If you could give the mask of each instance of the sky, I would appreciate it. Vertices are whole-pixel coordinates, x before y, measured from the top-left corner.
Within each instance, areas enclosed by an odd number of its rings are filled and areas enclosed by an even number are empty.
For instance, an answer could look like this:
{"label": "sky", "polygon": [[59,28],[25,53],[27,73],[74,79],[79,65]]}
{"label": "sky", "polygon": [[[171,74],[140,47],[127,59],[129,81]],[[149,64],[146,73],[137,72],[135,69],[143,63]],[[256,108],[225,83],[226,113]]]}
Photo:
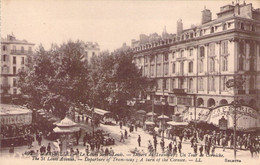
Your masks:
{"label": "sky", "polygon": [[[203,0],[197,1],[183,1],[179,0],[163,1],[156,0],[152,1],[124,1],[114,0],[114,1],[72,0],[64,1],[66,0],[1,0],[1,37],[5,37],[9,34],[13,33],[17,39],[23,40],[23,39],[36,44],[35,47],[41,43],[46,49],[50,48],[51,43],[55,43],[60,44],[69,40],[77,40],[97,42],[100,46],[101,50],[107,50],[112,51],[120,47],[125,41],[130,47],[132,39],[138,39],[141,33],[148,35],[155,32],[161,35],[165,25],[168,33],[176,33],[176,24],[177,20],[182,19],[184,29],[189,28],[192,24],[199,25],[201,22],[201,11],[205,8],[212,10],[212,18],[216,19],[216,13],[220,11],[220,7],[232,3],[232,1],[220,1],[216,0],[210,1]],[[254,8],[260,8],[260,0],[248,1],[245,3],[252,3]],[[240,4],[244,2],[240,0]]]}

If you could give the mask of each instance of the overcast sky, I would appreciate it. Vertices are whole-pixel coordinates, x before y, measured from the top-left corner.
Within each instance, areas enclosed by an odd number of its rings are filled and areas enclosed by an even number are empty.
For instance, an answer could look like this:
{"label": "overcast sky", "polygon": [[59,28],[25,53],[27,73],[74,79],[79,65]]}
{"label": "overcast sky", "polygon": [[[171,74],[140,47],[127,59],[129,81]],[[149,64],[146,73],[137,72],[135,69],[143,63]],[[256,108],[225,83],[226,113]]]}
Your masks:
{"label": "overcast sky", "polygon": [[[35,1],[23,0],[1,0],[1,36],[5,37],[13,32],[17,39],[25,39],[38,45],[42,43],[44,47],[49,48],[52,43],[60,44],[70,39],[88,41],[98,42],[102,50],[108,49],[111,51],[119,47],[125,42],[129,45],[131,44],[131,39],[138,39],[140,33],[149,34],[156,32],[161,34],[165,25],[168,33],[176,33],[176,22],[179,18],[183,20],[184,28],[189,28],[191,24],[200,24],[201,20],[201,12],[205,6],[212,11],[213,20],[216,16],[216,13],[219,12],[221,6],[232,3],[232,1],[207,1],[203,0],[199,1],[151,1],[89,1],[77,0],[73,1],[57,0],[39,0]],[[260,8],[260,0],[246,1],[246,3],[252,3],[254,8]],[[244,2],[240,0],[240,4]]]}

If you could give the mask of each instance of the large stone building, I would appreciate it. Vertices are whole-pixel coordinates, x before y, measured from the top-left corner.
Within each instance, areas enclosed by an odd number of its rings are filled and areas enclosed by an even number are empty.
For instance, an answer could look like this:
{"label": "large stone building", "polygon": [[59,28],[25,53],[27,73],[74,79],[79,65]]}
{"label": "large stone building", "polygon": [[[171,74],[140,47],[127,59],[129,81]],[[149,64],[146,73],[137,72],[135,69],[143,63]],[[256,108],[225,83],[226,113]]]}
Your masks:
{"label": "large stone building", "polygon": [[6,101],[6,99],[10,99],[13,95],[19,94],[19,90],[17,87],[17,75],[20,70],[24,70],[26,66],[27,58],[28,55],[32,55],[33,54],[33,50],[34,44],[30,43],[25,40],[17,40],[14,35],[8,35],[7,38],[2,38],[1,41],[1,99],[2,101]]}
{"label": "large stone building", "polygon": [[[216,19],[212,20],[212,12],[208,9],[202,10],[202,20],[200,25],[196,26],[192,26],[188,29],[183,29],[182,19],[177,21],[177,34],[168,34],[165,28],[161,37],[155,33],[148,36],[143,34],[140,35],[140,40],[132,40],[132,48],[135,54],[134,62],[142,71],[143,75],[157,80],[157,88],[146,93],[146,100],[150,100],[154,94],[155,100],[160,101],[164,95],[167,99],[169,104],[168,112],[164,113],[172,114],[176,112],[181,113],[189,108],[198,107],[198,109],[209,109],[221,105],[229,104],[236,99],[240,101],[243,105],[247,105],[258,110],[260,109],[260,47],[260,9],[254,9],[252,4],[234,4],[221,7]],[[242,88],[238,89],[230,88],[225,87],[227,80],[234,78],[234,75],[241,75],[245,81]]]}

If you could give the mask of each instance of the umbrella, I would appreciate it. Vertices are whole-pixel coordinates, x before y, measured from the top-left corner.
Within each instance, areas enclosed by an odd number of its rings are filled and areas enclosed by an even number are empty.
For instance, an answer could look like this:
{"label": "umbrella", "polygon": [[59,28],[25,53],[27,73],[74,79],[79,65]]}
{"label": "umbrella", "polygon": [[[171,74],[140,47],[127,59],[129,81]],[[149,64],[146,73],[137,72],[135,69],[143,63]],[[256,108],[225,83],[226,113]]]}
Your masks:
{"label": "umbrella", "polygon": [[138,110],[137,113],[147,113],[143,110]]}
{"label": "umbrella", "polygon": [[62,128],[56,127],[52,130],[56,133],[67,133],[76,132],[80,130],[80,128],[78,127],[68,127]]}
{"label": "umbrella", "polygon": [[165,115],[162,115],[157,118],[159,119],[169,119],[169,117]]}
{"label": "umbrella", "polygon": [[148,125],[154,125],[155,123],[150,121],[146,121],[145,124]]}
{"label": "umbrella", "polygon": [[167,124],[175,126],[185,126],[189,124],[186,122],[180,122],[170,121],[168,122],[167,123]]}
{"label": "umbrella", "polygon": [[156,113],[150,112],[146,114],[147,116],[158,115]]}

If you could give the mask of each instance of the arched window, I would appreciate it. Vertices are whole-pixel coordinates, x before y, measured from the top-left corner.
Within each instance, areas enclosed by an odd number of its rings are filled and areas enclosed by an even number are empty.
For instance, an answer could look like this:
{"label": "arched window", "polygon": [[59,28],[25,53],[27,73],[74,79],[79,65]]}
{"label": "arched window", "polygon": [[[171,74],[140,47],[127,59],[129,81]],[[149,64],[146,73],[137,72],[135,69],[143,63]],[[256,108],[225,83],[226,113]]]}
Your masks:
{"label": "arched window", "polygon": [[214,107],[215,105],[215,100],[211,98],[209,100],[208,98],[207,107]]}
{"label": "arched window", "polygon": [[189,73],[192,73],[193,71],[193,62],[191,62],[193,61],[189,62]]}
{"label": "arched window", "polygon": [[176,88],[175,83],[175,79],[172,79],[172,84],[171,82],[172,86],[171,84],[172,89],[175,89]]}
{"label": "arched window", "polygon": [[204,35],[203,34],[203,31],[201,29],[200,31],[200,36]]}
{"label": "arched window", "polygon": [[251,31],[255,31],[255,26],[253,25],[251,25]]}
{"label": "arched window", "polygon": [[256,107],[256,101],[253,99],[250,100],[248,105],[252,107]]}
{"label": "arched window", "polygon": [[175,63],[172,63],[172,73],[175,73],[176,65]]}
{"label": "arched window", "polygon": [[228,103],[226,99],[222,99],[221,101],[220,99],[220,105],[227,105]]}
{"label": "arched window", "polygon": [[203,106],[204,106],[204,100],[202,98],[198,98],[197,101],[197,106],[200,106],[198,107]]}

